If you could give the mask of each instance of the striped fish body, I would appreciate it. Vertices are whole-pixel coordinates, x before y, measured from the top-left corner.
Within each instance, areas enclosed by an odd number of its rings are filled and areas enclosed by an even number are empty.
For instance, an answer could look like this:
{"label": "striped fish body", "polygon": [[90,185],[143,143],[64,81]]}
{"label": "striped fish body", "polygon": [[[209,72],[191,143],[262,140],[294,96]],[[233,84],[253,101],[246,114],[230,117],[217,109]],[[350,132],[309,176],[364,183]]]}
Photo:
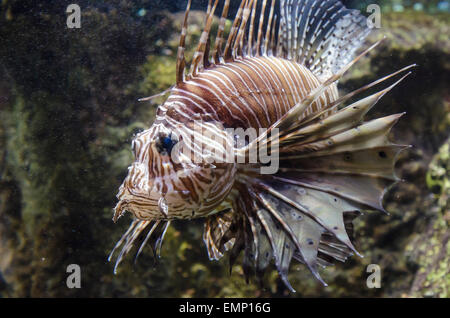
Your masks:
{"label": "striped fish body", "polygon": [[[220,122],[224,127],[239,128],[268,128],[300,102],[312,91],[322,84],[318,78],[309,70],[297,62],[275,57],[248,57],[231,62],[222,64],[203,71],[194,78],[173,89],[171,94],[160,113],[171,118],[174,122],[182,124],[192,121],[194,117]],[[303,116],[316,111],[333,102],[338,98],[336,85],[332,85],[332,87],[328,88]]]}
{"label": "striped fish body", "polygon": [[[280,20],[274,15],[276,0],[243,0],[226,41],[223,36],[230,0],[225,0],[212,55],[210,33],[212,21],[219,0],[209,1],[204,30],[192,61],[190,72],[186,75],[184,50],[190,4],[189,0],[181,34],[177,59],[176,80],[165,103],[158,107],[155,121],[151,128],[139,134],[133,141],[135,161],[130,167],[128,175],[119,190],[114,216],[115,221],[127,211],[135,216],[130,227],[116,245],[110,256],[122,245],[115,270],[142,232],[148,231],[137,253],[138,256],[149,242],[158,255],[164,236],[171,221],[178,219],[204,218],[205,222],[204,239],[210,259],[220,259],[228,250],[231,267],[243,251],[243,271],[247,279],[254,274],[261,280],[272,261],[286,286],[294,292],[286,277],[292,260],[305,264],[315,277],[325,285],[319,274],[319,267],[325,267],[358,253],[353,244],[353,220],[361,210],[383,210],[382,200],[387,188],[398,181],[394,171],[396,157],[406,146],[391,144],[387,135],[402,114],[393,115],[365,122],[364,118],[377,101],[399,83],[405,76],[386,89],[352,103],[346,103],[358,94],[403,72],[413,66],[407,67],[345,95],[339,97],[337,83],[348,69],[377,45],[377,43],[353,59],[354,54],[369,32],[366,20],[359,12],[347,9],[337,0],[280,1]],[[267,162],[248,162],[252,154],[261,152],[262,148],[275,157],[280,167],[266,174]],[[247,140],[234,132],[253,128],[257,133]],[[258,7],[262,13],[259,22],[255,22]],[[266,10],[269,18],[264,22]]]}

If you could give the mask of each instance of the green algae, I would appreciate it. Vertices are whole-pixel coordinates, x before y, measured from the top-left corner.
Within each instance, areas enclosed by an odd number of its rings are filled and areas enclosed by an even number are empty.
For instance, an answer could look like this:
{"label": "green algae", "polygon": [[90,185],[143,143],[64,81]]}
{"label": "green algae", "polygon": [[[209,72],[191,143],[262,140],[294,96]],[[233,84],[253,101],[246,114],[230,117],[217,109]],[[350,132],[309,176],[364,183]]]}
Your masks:
{"label": "green algae", "polygon": [[410,254],[409,257],[414,259],[419,264],[419,269],[411,288],[411,295],[417,297],[435,297],[448,298],[450,286],[450,232],[449,234],[450,213],[450,140],[447,140],[436,155],[431,163],[427,176],[428,185],[434,194],[434,203],[433,216],[431,221],[428,225],[426,232],[420,235],[406,247]]}

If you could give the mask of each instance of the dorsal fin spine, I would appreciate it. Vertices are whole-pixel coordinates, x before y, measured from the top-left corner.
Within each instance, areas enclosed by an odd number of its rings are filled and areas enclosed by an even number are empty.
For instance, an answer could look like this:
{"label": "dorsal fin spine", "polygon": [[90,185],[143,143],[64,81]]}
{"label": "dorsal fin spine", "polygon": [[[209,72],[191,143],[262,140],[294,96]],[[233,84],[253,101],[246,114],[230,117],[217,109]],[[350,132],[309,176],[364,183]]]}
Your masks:
{"label": "dorsal fin spine", "polygon": [[210,11],[207,17],[205,26],[203,31],[198,45],[197,50],[194,55],[193,62],[191,66],[191,75],[195,77],[199,69],[199,65],[203,62],[204,55],[205,55],[209,37],[215,10],[216,10],[219,0],[215,0],[214,5],[209,11]]}
{"label": "dorsal fin spine", "polygon": [[262,8],[260,18],[258,30],[258,33],[256,47],[256,56],[260,56],[261,54],[261,44],[263,31],[263,27],[265,11],[267,3],[267,0],[263,0]]}
{"label": "dorsal fin spine", "polygon": [[277,15],[275,14],[274,18],[274,22],[272,26],[270,38],[270,50],[269,54],[272,56],[276,54],[276,44],[275,40],[276,34],[276,29]]}
{"label": "dorsal fin spine", "polygon": [[187,31],[187,23],[189,15],[192,0],[189,0],[187,6],[183,23],[182,30],[180,37],[180,41],[177,54],[176,77],[176,84],[178,85],[184,81],[185,71],[186,62],[184,53],[185,49],[185,42]]}
{"label": "dorsal fin spine", "polygon": [[273,18],[274,16],[274,12],[276,0],[271,0],[271,6],[269,16],[268,23],[266,31],[265,41],[264,46],[264,50],[263,54],[266,55],[268,54],[268,50],[270,39],[270,33],[272,29]]}
{"label": "dorsal fin spine", "polygon": [[225,61],[229,61],[233,59],[232,54],[233,42],[235,38],[237,32],[238,26],[242,18],[243,9],[246,2],[247,1],[243,0],[239,8],[235,19],[231,28],[231,30],[228,38],[223,56]]}
{"label": "dorsal fin spine", "polygon": [[258,1],[259,0],[255,0],[253,3],[253,7],[251,16],[251,20],[249,29],[248,46],[248,56],[250,56],[253,54],[253,50],[254,42],[253,44],[254,29],[254,25],[256,13],[256,9]]}
{"label": "dorsal fin spine", "polygon": [[[208,36],[207,42],[205,48],[205,52],[203,55],[203,59],[202,63],[203,68],[208,68],[210,64],[209,62],[210,44],[210,37]],[[204,24],[206,25],[212,8],[212,0],[209,0],[208,2],[207,13],[206,15]]]}
{"label": "dorsal fin spine", "polygon": [[225,0],[224,8],[223,8],[221,17],[218,28],[218,32],[216,37],[214,50],[213,55],[213,59],[216,64],[220,64],[220,59],[223,42],[223,35],[225,28],[230,2],[230,0]]}
{"label": "dorsal fin spine", "polygon": [[235,44],[235,55],[240,56],[244,55],[243,54],[242,49],[243,51],[244,45],[244,38],[248,20],[250,18],[251,10],[253,3],[256,0],[248,0],[243,12],[243,17],[239,30],[237,38]]}

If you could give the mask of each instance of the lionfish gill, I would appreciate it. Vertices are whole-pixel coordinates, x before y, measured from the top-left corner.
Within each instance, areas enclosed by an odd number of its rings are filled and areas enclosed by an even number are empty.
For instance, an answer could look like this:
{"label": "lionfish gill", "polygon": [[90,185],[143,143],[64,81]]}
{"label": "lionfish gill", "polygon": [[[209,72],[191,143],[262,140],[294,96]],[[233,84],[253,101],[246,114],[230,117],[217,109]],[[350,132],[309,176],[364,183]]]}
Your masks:
{"label": "lionfish gill", "polygon": [[[114,216],[114,222],[127,211],[133,215],[133,221],[110,255],[110,260],[117,249],[123,246],[116,260],[116,268],[141,234],[147,233],[136,255],[149,243],[158,255],[167,229],[173,220],[201,218],[204,222],[204,239],[210,260],[218,260],[227,252],[231,268],[243,251],[242,265],[246,279],[254,274],[260,281],[272,260],[285,286],[294,291],[287,278],[292,259],[304,264],[321,283],[326,284],[319,275],[318,269],[346,259],[357,252],[353,244],[353,220],[364,210],[383,210],[382,199],[387,189],[399,180],[395,174],[394,167],[398,153],[409,146],[394,144],[387,138],[391,129],[403,114],[397,114],[369,121],[363,119],[379,99],[406,77],[409,73],[390,86],[374,94],[350,103],[353,97],[410,69],[411,65],[340,97],[337,84],[347,70],[376,46],[379,41],[355,58],[357,52],[370,32],[366,18],[358,11],[348,9],[338,0],[242,0],[232,26],[225,32],[230,0],[224,0],[217,33],[213,36],[210,29],[220,0],[209,0],[203,31],[188,72],[185,57],[185,45],[191,0],[188,0],[177,53],[176,82],[166,93],[167,100],[158,107],[153,125],[136,136],[132,144],[135,160],[119,190]],[[274,173],[261,173],[267,163],[246,161],[253,152],[257,152],[264,146],[272,156],[276,155],[279,167]],[[238,142],[238,138],[229,133],[230,129],[250,129],[258,131],[256,138]],[[218,159],[230,154],[241,161]],[[214,150],[214,154],[204,152],[205,145]],[[190,153],[201,159],[194,162]]]}

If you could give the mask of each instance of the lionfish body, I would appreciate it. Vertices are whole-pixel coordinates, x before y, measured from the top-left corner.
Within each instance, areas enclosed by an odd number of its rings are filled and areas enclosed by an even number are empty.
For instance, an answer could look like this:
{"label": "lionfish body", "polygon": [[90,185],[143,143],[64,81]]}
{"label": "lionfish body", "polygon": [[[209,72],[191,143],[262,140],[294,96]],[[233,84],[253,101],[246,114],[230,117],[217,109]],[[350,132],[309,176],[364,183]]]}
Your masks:
{"label": "lionfish body", "polygon": [[[187,8],[182,30],[176,70],[177,81],[165,103],[158,108],[153,127],[137,135],[133,143],[135,159],[119,192],[114,221],[127,210],[135,216],[133,222],[114,250],[123,244],[116,267],[144,230],[149,230],[137,254],[150,239],[158,252],[170,221],[177,219],[205,218],[204,238],[210,259],[219,259],[229,250],[231,266],[243,250],[243,268],[247,278],[255,271],[260,279],[273,259],[285,285],[293,291],[286,277],[292,258],[305,264],[321,282],[318,266],[327,267],[335,260],[344,261],[356,251],[352,243],[352,221],[362,209],[383,210],[382,200],[385,189],[397,181],[394,171],[395,157],[405,146],[392,144],[386,136],[401,114],[364,122],[364,117],[380,98],[399,82],[375,94],[343,107],[344,103],[357,94],[402,72],[408,67],[341,97],[338,93],[337,82],[353,64],[375,46],[353,60],[353,55],[369,33],[366,20],[358,11],[348,10],[337,0],[280,1],[280,20],[274,15],[276,1],[243,0],[228,36],[224,39],[224,28],[230,0],[225,0],[217,37],[211,42],[210,31],[213,18],[219,0],[209,3],[204,29],[189,74],[185,73],[184,49],[190,3]],[[271,174],[260,173],[267,163],[247,162],[251,152],[257,152],[264,146],[279,160],[279,168]],[[245,129],[254,128],[257,132],[254,139],[237,141],[237,136],[229,133],[230,129]],[[262,12],[259,21],[255,23],[258,7]],[[230,156],[244,161],[222,160]],[[269,19],[264,21],[265,11],[269,11]],[[179,149],[188,149],[187,155]]]}

